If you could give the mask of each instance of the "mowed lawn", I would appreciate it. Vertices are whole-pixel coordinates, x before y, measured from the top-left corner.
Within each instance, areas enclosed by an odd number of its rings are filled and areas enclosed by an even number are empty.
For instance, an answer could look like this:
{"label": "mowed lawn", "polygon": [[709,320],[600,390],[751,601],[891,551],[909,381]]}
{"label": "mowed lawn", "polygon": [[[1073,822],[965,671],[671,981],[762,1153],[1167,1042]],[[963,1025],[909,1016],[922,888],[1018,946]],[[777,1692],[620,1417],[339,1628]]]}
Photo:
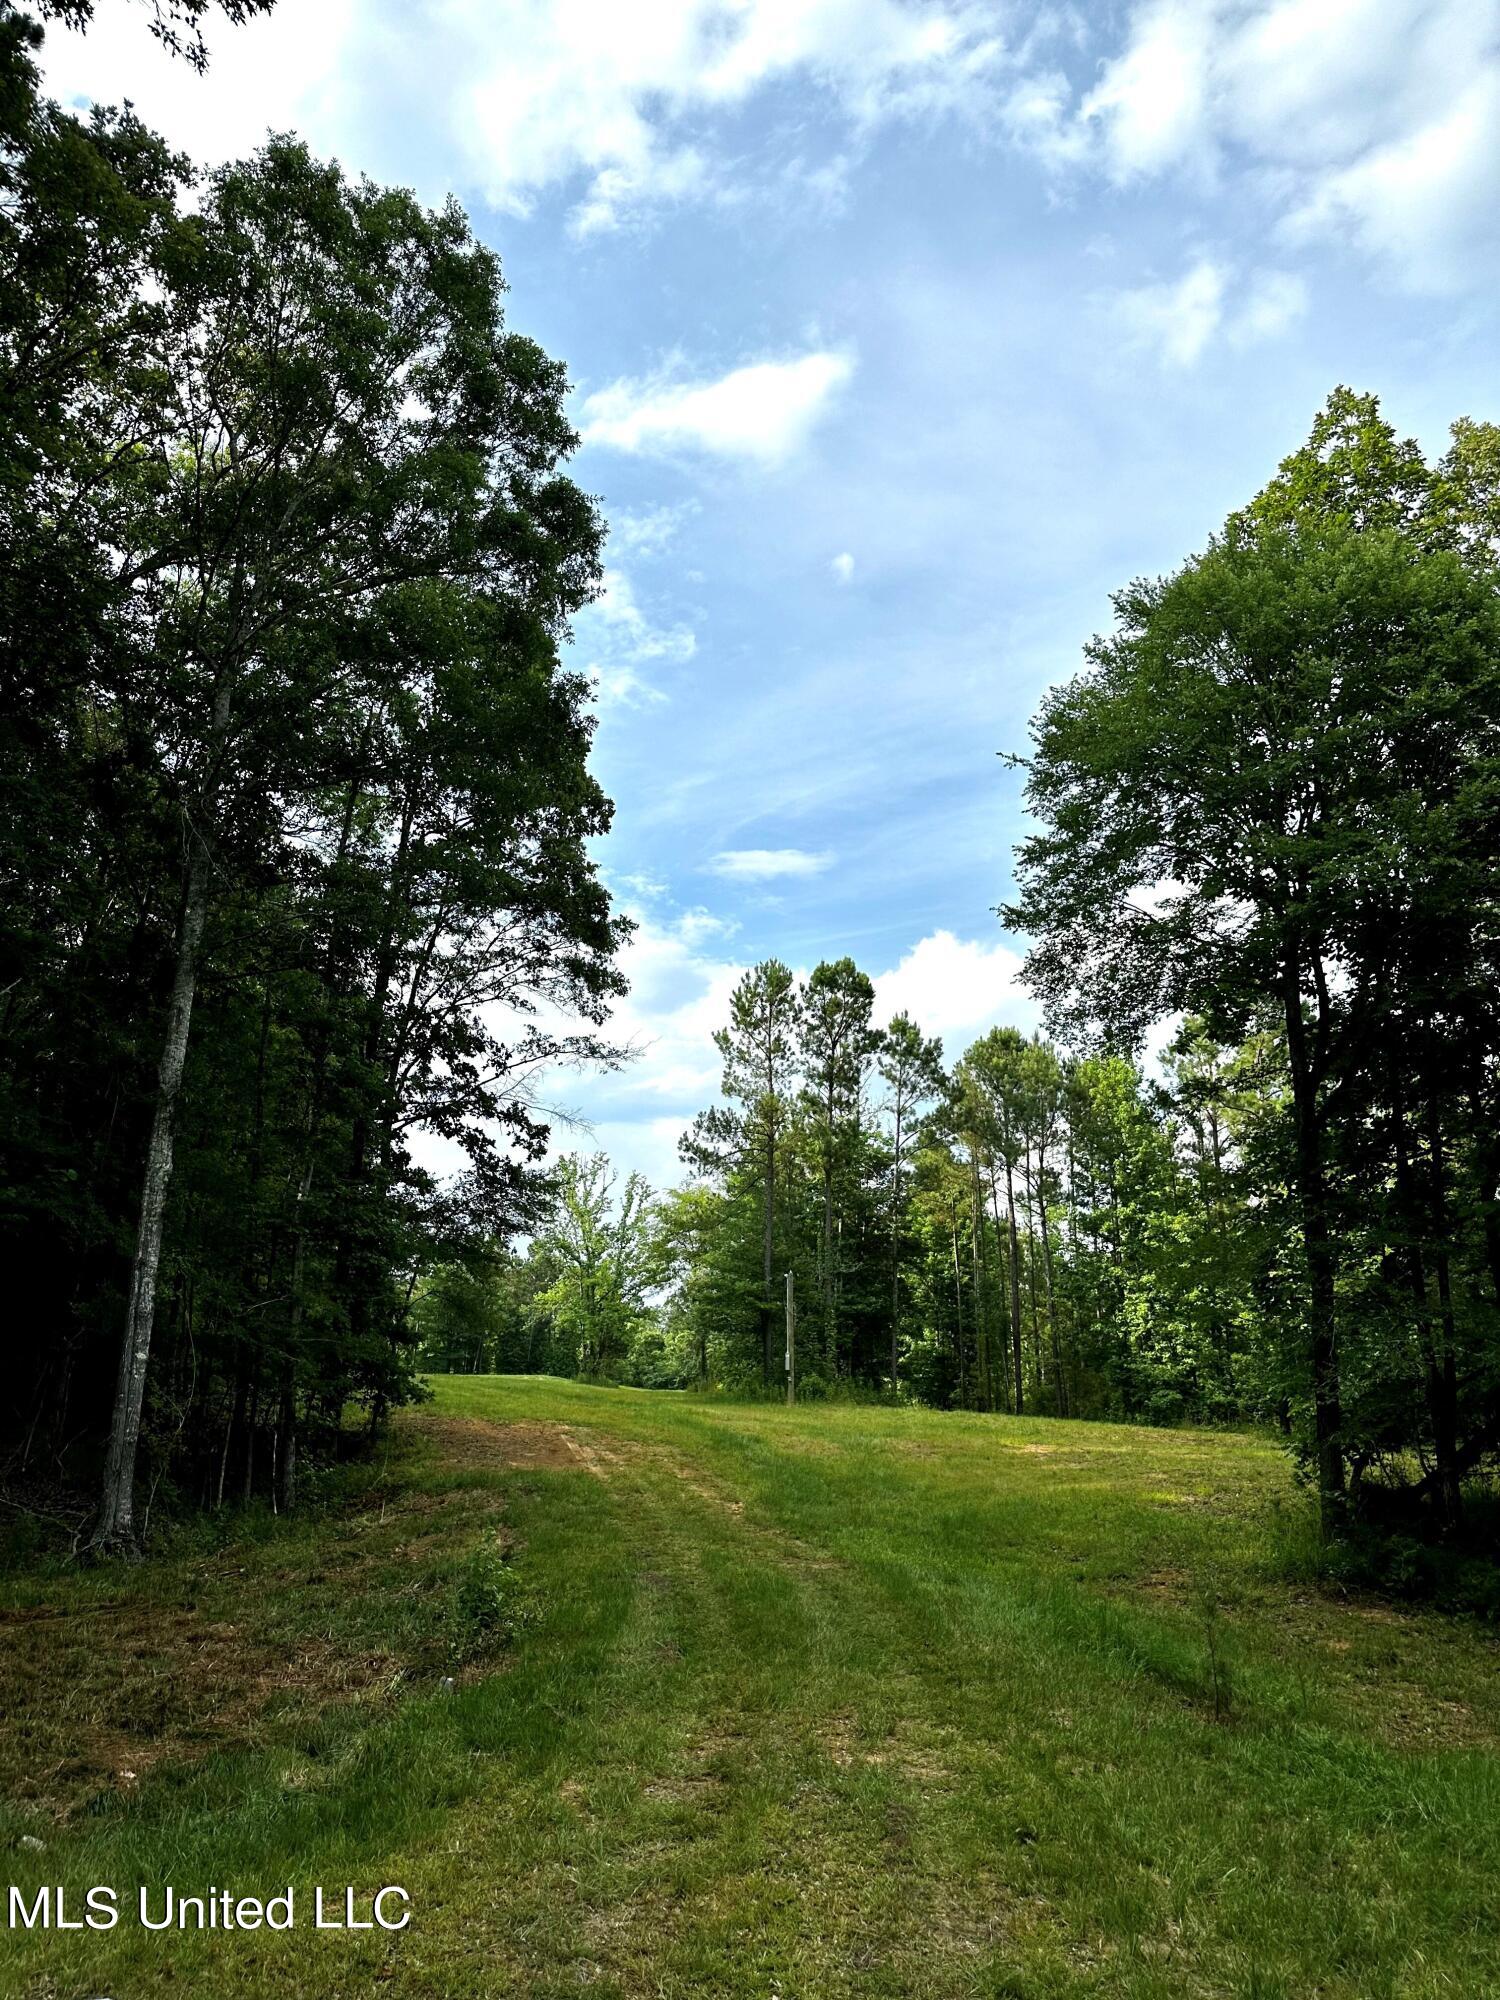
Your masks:
{"label": "mowed lawn", "polygon": [[[1495,1640],[1477,1626],[1328,1593],[1301,1579],[1309,1512],[1273,1442],[1253,1438],[885,1409],[751,1407],[528,1378],[443,1378],[382,1456],[333,1485],[314,1520],[247,1523],[212,1548],[198,1540],[136,1570],[36,1568],[0,1587],[3,1821],[10,1879],[28,1886],[158,1883],[247,1894],[403,1885],[416,1915],[399,1935],[296,1932],[143,1935],[128,1917],[114,1932],[0,1940],[0,1994],[67,2000],[82,1994],[664,1996],[1242,1996],[1244,2000],[1500,1995],[1500,1698]],[[506,1553],[520,1616],[507,1644],[485,1652],[482,1553]]]}

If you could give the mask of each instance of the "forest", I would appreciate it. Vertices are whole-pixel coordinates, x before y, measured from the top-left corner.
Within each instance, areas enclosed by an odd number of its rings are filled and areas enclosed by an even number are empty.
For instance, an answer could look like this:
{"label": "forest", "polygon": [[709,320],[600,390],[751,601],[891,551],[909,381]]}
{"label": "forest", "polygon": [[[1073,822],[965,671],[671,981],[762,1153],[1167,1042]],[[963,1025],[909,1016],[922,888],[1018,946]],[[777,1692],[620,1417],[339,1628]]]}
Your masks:
{"label": "forest", "polygon": [[[600,590],[604,518],[573,480],[565,367],[505,321],[502,271],[460,212],[347,174],[290,137],[201,174],[125,110],[78,116],[47,99],[37,71],[45,21],[87,24],[85,0],[0,11],[0,725],[0,1177],[14,1335],[0,1456],[14,1490],[99,1554],[139,1548],[153,1514],[296,1502],[299,1470],[375,1433],[430,1373],[516,1371],[780,1397],[791,1284],[801,1398],[908,1399],[943,1410],[1276,1428],[1316,1488],[1324,1534],[1388,1518],[1455,1535],[1500,1450],[1500,428],[1464,417],[1435,461],[1394,432],[1373,396],[1339,387],[1265,487],[1172,574],[1126,584],[1080,672],[1052,687],[1020,752],[1031,826],[996,918],[1023,939],[1047,1034],[999,1026],[957,1051],[904,1015],[877,1024],[873,981],[847,956],[746,970],[716,1037],[723,1092],[683,1137],[681,1185],[653,1190],[584,1147],[558,1155],[537,1092],[559,1065],[620,1063],[608,1026],[627,929],[596,860],[613,812],[588,764],[596,711],[566,652],[571,620]],[[182,0],[141,17],[194,64],[205,5]],[[459,1146],[466,1170],[442,1179],[420,1162],[421,1133]]]}
{"label": "forest", "polygon": [[[502,274],[460,214],[345,175],[290,138],[204,177],[125,111],[78,119],[38,92],[39,24],[8,6],[0,16],[0,370],[0,661],[5,795],[0,1143],[15,1342],[0,1447],[17,1474],[102,1482],[89,1538],[101,1551],[138,1545],[152,1496],[191,1508],[261,1495],[291,1507],[303,1448],[328,1451],[352,1406],[374,1424],[414,1392],[409,1298],[423,1266],[535,1217],[545,1131],[528,1110],[529,1081],[545,1063],[598,1057],[621,929],[587,848],[612,810],[589,773],[586,686],[559,659],[569,617],[597,588],[602,521],[561,468],[572,447],[562,366],[504,324]],[[414,1127],[454,1137],[468,1169],[441,1184],[412,1160]],[[202,5],[157,12],[191,60]]]}

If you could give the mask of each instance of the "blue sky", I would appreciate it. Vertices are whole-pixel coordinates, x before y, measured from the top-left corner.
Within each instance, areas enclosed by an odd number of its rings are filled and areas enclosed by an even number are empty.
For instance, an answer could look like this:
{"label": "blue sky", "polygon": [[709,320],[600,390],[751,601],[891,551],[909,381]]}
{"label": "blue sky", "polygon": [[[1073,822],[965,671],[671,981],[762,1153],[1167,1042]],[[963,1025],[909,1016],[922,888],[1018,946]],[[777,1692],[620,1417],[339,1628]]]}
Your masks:
{"label": "blue sky", "polygon": [[1436,449],[1455,415],[1494,416],[1500,250],[1500,5],[1494,0],[1143,0],[1143,5],[1013,6],[947,0],[288,0],[248,30],[214,29],[206,79],[164,59],[125,0],[106,0],[87,40],[51,35],[50,82],[63,98],[134,99],[144,116],[204,162],[249,150],[270,125],[434,201],[454,191],[506,264],[512,321],[568,363],[583,446],[574,471],[612,521],[607,593],[577,624],[575,659],[598,678],[597,769],[618,808],[600,863],[639,923],[618,1030],[641,1054],[621,1076],[558,1079],[554,1093],[623,1164],[675,1179],[675,1137],[717,1085],[710,1035],[740,968],[773,952],[799,967],[848,952],[875,976],[884,1012],[906,1006],[955,1053],[993,1020],[1036,1021],[992,906],[1006,895],[1021,798],[995,752],[1024,745],[1027,716],[1107,618],[1112,588],[1177,563],[1266,478],[1338,380],[1380,392],[1394,421]]}

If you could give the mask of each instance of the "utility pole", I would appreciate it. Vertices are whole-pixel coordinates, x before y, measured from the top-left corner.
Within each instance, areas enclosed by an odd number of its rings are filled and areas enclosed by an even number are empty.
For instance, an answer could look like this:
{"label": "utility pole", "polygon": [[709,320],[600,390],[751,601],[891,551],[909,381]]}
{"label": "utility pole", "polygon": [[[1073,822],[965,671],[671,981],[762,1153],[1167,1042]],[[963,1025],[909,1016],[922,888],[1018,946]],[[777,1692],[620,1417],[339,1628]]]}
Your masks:
{"label": "utility pole", "polygon": [[796,1401],[795,1384],[796,1376],[794,1275],[789,1270],[785,1275],[786,1358],[787,1406],[794,1406]]}

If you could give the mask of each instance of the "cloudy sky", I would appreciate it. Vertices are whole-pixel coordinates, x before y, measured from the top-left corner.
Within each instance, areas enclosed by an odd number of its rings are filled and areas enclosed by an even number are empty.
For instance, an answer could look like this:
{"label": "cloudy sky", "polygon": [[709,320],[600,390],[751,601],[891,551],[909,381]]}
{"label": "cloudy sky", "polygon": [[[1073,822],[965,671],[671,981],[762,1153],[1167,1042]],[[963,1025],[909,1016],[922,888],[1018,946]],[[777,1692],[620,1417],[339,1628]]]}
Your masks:
{"label": "cloudy sky", "polygon": [[619,810],[600,862],[639,924],[618,1031],[643,1051],[625,1075],[557,1086],[621,1161],[673,1179],[676,1134],[716,1088],[711,1033],[739,968],[773,951],[798,967],[848,952],[877,977],[883,1009],[909,1008],[955,1052],[993,1020],[1035,1020],[1016,978],[1021,953],[990,912],[1006,893],[1021,800],[995,752],[1020,746],[1040,692],[1073,669],[1115,586],[1177,563],[1263,481],[1337,381],[1379,391],[1393,420],[1435,448],[1456,414],[1495,417],[1500,220],[1500,4],[1495,0],[1162,0],[1072,7],[938,0],[282,0],[268,22],[212,33],[213,67],[203,80],[159,54],[127,0],[105,0],[89,38],[50,37],[50,82],[65,100],[122,98],[202,161],[250,150],[268,125],[436,201],[453,190],[505,261],[514,323],[568,363],[583,446],[575,471],[612,521],[607,592],[577,625],[576,657],[598,680],[597,768]]}

